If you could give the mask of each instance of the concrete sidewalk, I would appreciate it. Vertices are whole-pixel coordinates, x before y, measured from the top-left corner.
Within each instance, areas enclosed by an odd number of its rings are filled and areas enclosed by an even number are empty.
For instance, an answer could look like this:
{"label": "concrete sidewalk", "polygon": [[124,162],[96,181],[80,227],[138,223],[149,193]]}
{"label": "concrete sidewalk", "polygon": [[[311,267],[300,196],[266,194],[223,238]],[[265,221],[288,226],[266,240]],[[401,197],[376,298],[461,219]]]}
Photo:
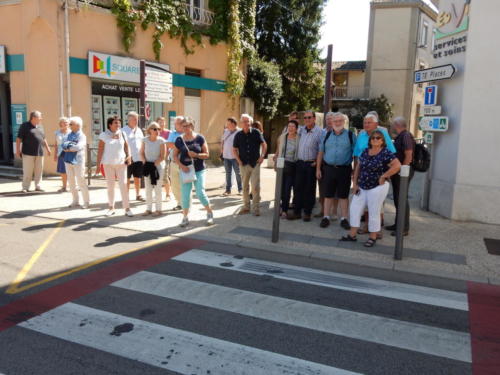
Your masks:
{"label": "concrete sidewalk", "polygon": [[[145,204],[132,201],[132,209],[136,215],[131,218],[125,217],[117,204],[117,215],[111,218],[103,217],[107,207],[107,196],[104,179],[93,179],[90,192],[91,206],[88,210],[67,208],[72,199],[70,193],[56,193],[61,184],[58,178],[45,179],[42,184],[45,193],[20,194],[21,182],[11,180],[0,180],[0,217],[5,219],[19,217],[34,216],[71,221],[76,226],[114,227],[152,235],[159,238],[169,235],[180,237],[187,236],[237,246],[266,250],[272,252],[303,256],[331,262],[339,262],[363,266],[464,280],[500,284],[500,257],[488,254],[483,238],[500,238],[500,226],[452,221],[418,209],[419,192],[423,176],[417,173],[410,192],[412,211],[410,236],[405,237],[404,260],[393,261],[394,239],[387,230],[374,248],[368,249],[362,246],[366,236],[360,236],[357,243],[344,243],[337,241],[344,233],[337,220],[325,229],[319,227],[319,218],[309,222],[280,220],[281,232],[280,241],[274,245],[271,241],[275,173],[272,169],[261,168],[262,199],[261,216],[238,215],[242,197],[236,195],[222,197],[225,176],[223,167],[209,169],[207,176],[207,191],[214,209],[216,225],[205,227],[205,212],[196,198],[190,215],[191,223],[188,228],[179,228],[182,214],[169,210],[175,206],[175,202],[164,202],[164,216],[156,218],[139,216],[145,209]],[[385,210],[385,223],[394,223],[394,210],[392,200],[388,199]]]}

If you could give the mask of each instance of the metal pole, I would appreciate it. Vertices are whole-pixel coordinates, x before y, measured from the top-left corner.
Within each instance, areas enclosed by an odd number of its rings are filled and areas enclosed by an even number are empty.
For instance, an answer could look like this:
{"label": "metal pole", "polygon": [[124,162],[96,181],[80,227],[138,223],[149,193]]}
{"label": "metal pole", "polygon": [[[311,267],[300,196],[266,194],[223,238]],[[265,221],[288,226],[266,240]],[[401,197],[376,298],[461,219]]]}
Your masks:
{"label": "metal pole", "polygon": [[91,164],[92,166],[91,156],[91,152],[89,144],[86,145],[87,163],[87,168],[88,172],[87,181],[89,187],[91,183],[91,177],[92,169]]}
{"label": "metal pole", "polygon": [[272,242],[275,243],[279,241],[279,236],[280,214],[280,206],[282,185],[283,175],[284,161],[284,157],[278,157],[276,163],[276,182],[275,189],[274,210],[272,232]]}
{"label": "metal pole", "polygon": [[332,68],[332,58],[333,46],[331,43],[328,47],[327,62],[326,66],[325,89],[323,108],[323,112],[324,116],[323,121],[323,126],[326,127],[326,113],[330,111],[331,105],[331,100]]}
{"label": "metal pole", "polygon": [[410,166],[406,165],[402,165],[400,173],[400,184],[398,206],[397,212],[396,231],[396,239],[394,259],[397,260],[401,260],[402,258],[403,248],[404,230],[406,210],[406,203],[408,195],[409,180],[410,170]]}
{"label": "metal pole", "polygon": [[425,183],[422,198],[422,209],[426,211],[429,211],[430,201],[430,194],[431,184],[432,172],[433,150],[433,148],[431,144],[427,144],[427,147],[429,152],[431,156],[431,164],[425,176]]}
{"label": "metal pole", "polygon": [[146,100],[145,90],[146,86],[145,79],[146,72],[145,71],[145,64],[146,66],[145,60],[140,60],[140,92],[139,113],[139,127],[142,129],[146,128],[145,127],[145,98]]}
{"label": "metal pole", "polygon": [[70,65],[70,39],[69,22],[69,18],[68,11],[69,5],[68,0],[65,0],[64,7],[64,18],[65,36],[64,40],[65,48],[66,77],[67,101],[67,116],[72,116],[72,101],[71,88]]}

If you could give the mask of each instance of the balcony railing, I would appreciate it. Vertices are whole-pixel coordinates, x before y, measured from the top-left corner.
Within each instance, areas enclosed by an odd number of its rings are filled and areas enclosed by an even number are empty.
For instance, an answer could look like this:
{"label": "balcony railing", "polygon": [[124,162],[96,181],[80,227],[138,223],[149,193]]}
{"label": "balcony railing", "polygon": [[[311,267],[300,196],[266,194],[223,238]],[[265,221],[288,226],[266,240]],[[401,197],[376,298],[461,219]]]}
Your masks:
{"label": "balcony railing", "polygon": [[208,10],[203,8],[195,7],[189,4],[186,4],[185,7],[186,7],[186,11],[191,18],[194,24],[195,23],[196,24],[208,26],[212,24],[214,19],[214,12]]}
{"label": "balcony railing", "polygon": [[353,99],[363,99],[369,97],[369,87],[361,86],[338,86],[333,88],[333,99],[346,99],[344,100]]}
{"label": "balcony railing", "polygon": [[[190,4],[185,3],[181,6],[184,6],[187,14],[192,20],[194,24],[208,26],[213,23],[215,14],[211,11],[206,9],[193,6]],[[110,9],[112,5],[112,0],[78,0],[78,3],[84,3],[101,7]],[[136,8],[140,6],[145,0],[131,0],[132,5]]]}

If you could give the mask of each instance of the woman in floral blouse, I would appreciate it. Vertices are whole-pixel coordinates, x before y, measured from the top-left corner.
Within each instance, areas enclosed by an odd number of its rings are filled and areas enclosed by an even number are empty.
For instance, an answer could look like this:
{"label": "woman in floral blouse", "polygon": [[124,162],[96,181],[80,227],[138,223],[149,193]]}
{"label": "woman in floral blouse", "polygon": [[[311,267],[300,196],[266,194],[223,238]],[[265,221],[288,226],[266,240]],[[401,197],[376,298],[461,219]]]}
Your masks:
{"label": "woman in floral blouse", "polygon": [[340,241],[357,241],[356,237],[357,231],[360,225],[360,220],[366,206],[368,209],[369,219],[368,223],[369,239],[363,244],[367,247],[373,247],[377,239],[377,234],[381,228],[381,223],[380,212],[384,201],[388,193],[389,187],[389,180],[391,176],[399,172],[401,165],[395,154],[388,150],[383,133],[378,130],[374,130],[370,136],[369,141],[369,147],[360,155],[359,160],[353,175],[353,188],[354,196],[351,203],[350,210],[350,218],[351,228],[350,233],[342,237]]}

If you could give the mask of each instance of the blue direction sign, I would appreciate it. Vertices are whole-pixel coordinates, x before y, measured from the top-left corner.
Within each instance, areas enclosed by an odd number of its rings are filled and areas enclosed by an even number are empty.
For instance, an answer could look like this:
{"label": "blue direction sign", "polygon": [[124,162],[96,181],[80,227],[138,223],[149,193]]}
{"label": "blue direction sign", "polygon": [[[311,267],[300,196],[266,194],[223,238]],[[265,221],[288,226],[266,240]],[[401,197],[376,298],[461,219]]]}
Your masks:
{"label": "blue direction sign", "polygon": [[449,79],[453,76],[456,71],[455,67],[451,63],[446,65],[440,66],[422,70],[416,71],[414,73],[414,83],[422,83],[432,81],[436,81],[440,80]]}
{"label": "blue direction sign", "polygon": [[420,129],[427,132],[446,132],[448,129],[448,125],[449,121],[448,117],[444,116],[440,116],[432,117],[426,116],[422,117],[419,123]]}
{"label": "blue direction sign", "polygon": [[437,100],[438,86],[436,85],[430,85],[425,88],[424,103],[424,105],[429,106],[434,106],[437,104]]}

